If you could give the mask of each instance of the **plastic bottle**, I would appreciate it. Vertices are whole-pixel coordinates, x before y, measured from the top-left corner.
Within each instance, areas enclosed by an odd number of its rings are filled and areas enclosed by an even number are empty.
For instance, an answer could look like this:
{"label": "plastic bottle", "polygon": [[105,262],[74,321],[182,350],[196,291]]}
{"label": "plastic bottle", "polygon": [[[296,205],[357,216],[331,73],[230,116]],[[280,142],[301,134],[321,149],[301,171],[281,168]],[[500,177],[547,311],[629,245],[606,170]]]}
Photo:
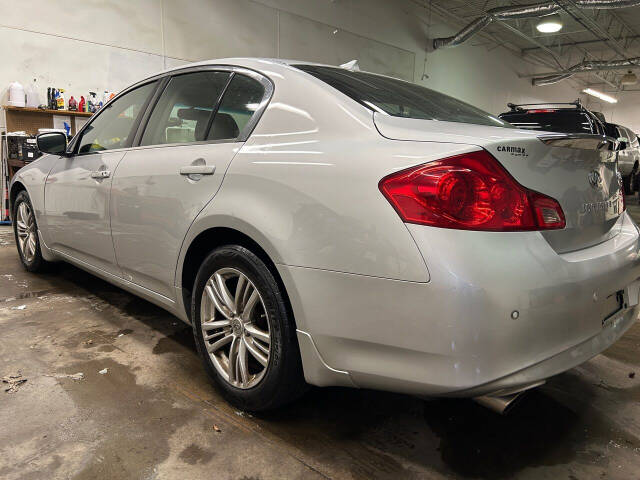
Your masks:
{"label": "plastic bottle", "polygon": [[53,88],[52,92],[53,96],[52,108],[53,110],[57,110],[58,108],[58,103],[57,105],[59,94],[59,93],[58,89]]}
{"label": "plastic bottle", "polygon": [[33,108],[37,108],[40,104],[40,98],[37,87],[36,79],[32,79],[34,80],[27,86],[25,90],[26,94],[26,103],[27,107]]}
{"label": "plastic bottle", "polygon": [[25,107],[26,103],[25,98],[25,91],[22,85],[16,81],[11,83],[8,88],[9,91],[8,104],[12,106],[21,107]]}
{"label": "plastic bottle", "polygon": [[86,105],[84,96],[80,96],[80,101],[78,105],[78,111],[83,112],[87,111],[86,110]]}
{"label": "plastic bottle", "polygon": [[92,113],[96,112],[98,108],[97,96],[95,92],[89,92],[88,103],[88,111]]}
{"label": "plastic bottle", "polygon": [[60,110],[64,110],[65,108],[65,104],[64,89],[60,89],[59,91],[59,95],[57,98],[57,109]]}
{"label": "plastic bottle", "polygon": [[78,107],[77,102],[74,98],[75,97],[71,96],[68,102],[68,110],[73,111],[77,111]]}

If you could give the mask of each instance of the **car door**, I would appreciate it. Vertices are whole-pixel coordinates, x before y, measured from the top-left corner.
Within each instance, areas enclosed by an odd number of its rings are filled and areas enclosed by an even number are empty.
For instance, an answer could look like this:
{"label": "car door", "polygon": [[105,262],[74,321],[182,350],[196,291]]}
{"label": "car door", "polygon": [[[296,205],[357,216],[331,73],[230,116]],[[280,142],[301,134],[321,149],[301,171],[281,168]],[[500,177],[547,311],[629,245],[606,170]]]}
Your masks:
{"label": "car door", "polygon": [[256,112],[263,110],[270,93],[270,82],[256,73],[233,68],[190,71],[172,76],[142,125],[137,147],[126,153],[115,174],[112,189],[111,221],[116,257],[125,279],[171,299],[175,299],[174,278],[180,247],[189,227],[197,215],[214,196],[220,187],[227,168],[255,124]]}
{"label": "car door", "polygon": [[133,89],[115,99],[94,116],[71,147],[73,155],[60,157],[49,174],[45,184],[45,221],[50,234],[51,248],[109,273],[119,275],[111,236],[109,212],[110,193],[113,174],[131,142],[138,122],[158,82],[151,82]]}

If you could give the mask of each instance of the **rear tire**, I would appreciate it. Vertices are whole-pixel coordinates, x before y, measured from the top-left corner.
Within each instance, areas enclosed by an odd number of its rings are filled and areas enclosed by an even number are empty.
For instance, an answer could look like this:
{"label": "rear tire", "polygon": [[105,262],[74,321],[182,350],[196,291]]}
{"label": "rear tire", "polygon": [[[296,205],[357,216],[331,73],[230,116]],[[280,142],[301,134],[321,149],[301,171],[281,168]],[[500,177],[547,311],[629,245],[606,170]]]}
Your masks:
{"label": "rear tire", "polygon": [[241,410],[258,411],[273,409],[296,399],[306,391],[294,321],[288,309],[280,287],[266,264],[249,250],[239,245],[228,245],[214,249],[203,262],[198,272],[192,294],[191,313],[196,344],[207,374],[229,402]]}
{"label": "rear tire", "polygon": [[13,206],[12,219],[14,232],[14,236],[21,261],[25,269],[34,273],[46,271],[50,268],[51,263],[46,261],[42,256],[37,224],[34,211],[28,193],[23,190],[17,196]]}

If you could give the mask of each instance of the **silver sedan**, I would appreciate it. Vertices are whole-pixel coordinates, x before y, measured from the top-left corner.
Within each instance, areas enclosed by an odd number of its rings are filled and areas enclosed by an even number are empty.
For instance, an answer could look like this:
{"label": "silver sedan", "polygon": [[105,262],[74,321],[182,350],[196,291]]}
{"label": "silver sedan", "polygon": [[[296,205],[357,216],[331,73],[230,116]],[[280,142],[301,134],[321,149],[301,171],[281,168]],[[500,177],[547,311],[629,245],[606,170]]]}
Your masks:
{"label": "silver sedan", "polygon": [[26,269],[36,272],[56,261],[68,261],[161,306],[191,325],[207,373],[231,402],[242,409],[261,410],[277,407],[303,393],[307,385],[373,388],[419,395],[471,397],[502,411],[517,394],[583,362],[612,345],[637,319],[640,266],[638,229],[625,210],[614,150],[604,137],[516,130],[492,115],[452,98],[404,81],[345,68],[265,59],[229,59],[199,63],[160,73],[125,89],[98,112],[69,143],[61,133],[41,134],[37,143],[46,154],[18,172],[11,185],[10,199],[19,253]]}

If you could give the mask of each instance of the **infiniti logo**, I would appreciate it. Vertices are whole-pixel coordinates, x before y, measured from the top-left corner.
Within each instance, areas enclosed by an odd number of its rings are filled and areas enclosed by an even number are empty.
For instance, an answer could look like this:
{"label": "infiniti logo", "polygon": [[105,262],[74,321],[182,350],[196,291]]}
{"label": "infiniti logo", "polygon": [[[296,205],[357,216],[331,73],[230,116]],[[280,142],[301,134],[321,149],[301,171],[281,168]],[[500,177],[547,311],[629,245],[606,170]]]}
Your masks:
{"label": "infiniti logo", "polygon": [[600,173],[596,170],[592,170],[592,171],[588,173],[588,180],[590,185],[594,188],[598,188],[602,183],[602,179]]}

